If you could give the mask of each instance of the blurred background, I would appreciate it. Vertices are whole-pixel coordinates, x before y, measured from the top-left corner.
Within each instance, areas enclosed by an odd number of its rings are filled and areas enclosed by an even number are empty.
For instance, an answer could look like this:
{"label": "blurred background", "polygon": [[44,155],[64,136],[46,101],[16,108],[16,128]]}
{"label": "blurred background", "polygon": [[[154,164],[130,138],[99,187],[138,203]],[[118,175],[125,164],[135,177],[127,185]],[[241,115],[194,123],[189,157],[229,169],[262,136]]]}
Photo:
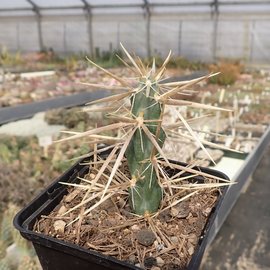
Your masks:
{"label": "blurred background", "polygon": [[210,62],[221,58],[240,59],[248,63],[262,63],[266,64],[269,60],[269,46],[270,42],[269,31],[269,1],[237,1],[233,0],[221,1],[217,0],[211,1],[200,0],[194,1],[175,0],[171,1],[153,0],[118,0],[107,1],[81,0],[56,1],[50,0],[16,0],[12,1],[2,0],[0,8],[1,23],[0,30],[0,36],[1,44],[7,47],[12,52],[30,52],[50,50],[60,54],[83,53],[93,56],[119,50],[119,42],[124,43],[127,49],[135,52],[142,57],[149,57],[153,55],[166,56],[169,47],[175,55],[184,56],[191,60],[197,60]]}
{"label": "blurred background", "polygon": [[[95,91],[80,82],[110,85],[118,84],[115,80],[105,75],[86,61],[85,56],[119,76],[132,77],[132,73],[114,54],[124,57],[120,45],[120,41],[130,53],[140,56],[144,64],[150,65],[154,56],[159,67],[172,49],[172,57],[167,66],[166,75],[171,81],[192,79],[213,72],[222,72],[217,76],[195,86],[194,93],[176,98],[232,109],[232,113],[216,112],[183,106],[178,111],[188,119],[195,119],[191,124],[193,130],[201,140],[217,164],[211,162],[186,130],[179,128],[176,140],[166,142],[164,150],[170,158],[212,167],[224,172],[237,184],[232,186],[219,215],[201,269],[270,270],[269,206],[270,186],[269,169],[270,109],[270,0],[189,0],[12,0],[0,0],[0,227],[0,270],[28,270],[40,268],[34,249],[13,229],[12,220],[16,212],[24,206],[47,185],[75,162],[74,158],[89,152],[92,146],[76,140],[65,144],[52,144],[59,137],[62,130],[84,131],[92,127],[100,126],[113,121],[106,118],[104,113],[82,113],[81,108],[87,102],[108,95],[106,91]],[[166,114],[168,124],[177,121],[175,114],[168,110]],[[228,150],[233,148],[237,153]]]}

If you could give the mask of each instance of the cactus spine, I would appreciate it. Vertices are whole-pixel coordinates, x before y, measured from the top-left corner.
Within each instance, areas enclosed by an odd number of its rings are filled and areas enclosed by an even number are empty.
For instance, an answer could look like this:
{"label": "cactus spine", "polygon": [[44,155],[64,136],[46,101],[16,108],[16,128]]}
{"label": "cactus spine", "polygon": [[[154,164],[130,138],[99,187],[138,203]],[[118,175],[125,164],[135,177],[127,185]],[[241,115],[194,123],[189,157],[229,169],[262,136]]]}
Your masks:
{"label": "cactus spine", "polygon": [[[131,206],[136,214],[143,214],[156,212],[160,204],[162,197],[162,190],[158,182],[156,171],[152,163],[152,160],[154,156],[155,150],[154,146],[141,127],[138,127],[133,136],[125,153],[127,158],[129,168],[132,178],[132,184],[129,190]],[[160,121],[163,109],[163,105],[156,101],[155,97],[159,90],[158,85],[154,78],[152,72],[150,72],[149,76],[142,77],[139,88],[131,98],[131,112],[132,116],[142,122],[148,121],[145,125],[158,142],[160,147],[163,146],[165,137],[164,132],[160,126]]]}
{"label": "cactus spine", "polygon": [[[154,59],[152,68],[146,67],[138,57],[136,62],[124,47],[120,44],[131,64],[131,65],[119,57],[126,66],[133,71],[136,76],[134,82],[134,78],[123,78],[113,74],[110,71],[106,70],[87,58],[90,63],[118,82],[121,85],[109,86],[92,83],[84,83],[84,84],[97,88],[121,91],[125,92],[89,102],[87,105],[91,105],[112,102],[109,106],[94,108],[89,107],[83,110],[90,112],[96,111],[105,112],[119,122],[96,128],[83,132],[76,132],[70,136],[56,141],[61,142],[90,136],[94,139],[98,139],[98,143],[108,143],[113,144],[109,147],[105,146],[89,155],[94,154],[94,158],[90,165],[96,166],[97,153],[113,148],[109,155],[103,161],[98,173],[88,189],[87,194],[96,193],[99,189],[100,198],[92,207],[84,212],[86,214],[107,199],[115,194],[115,190],[119,189],[114,180],[115,175],[120,173],[121,177],[120,183],[125,191],[128,186],[130,206],[135,214],[140,215],[144,215],[155,213],[161,204],[164,187],[168,187],[168,190],[172,196],[173,192],[167,177],[162,167],[165,164],[173,168],[162,149],[165,139],[165,133],[173,137],[169,132],[183,124],[194,139],[202,148],[211,159],[208,153],[185,119],[176,111],[179,120],[176,126],[172,126],[162,123],[165,105],[180,106],[192,106],[196,108],[209,109],[220,109],[215,107],[183,100],[174,99],[175,94],[183,91],[183,94],[189,93],[188,88],[197,83],[207,79],[217,74],[211,74],[195,79],[188,81],[171,82],[170,83],[162,81],[166,67],[171,55],[170,51],[161,67],[156,71]],[[122,162],[125,155],[129,169],[130,178],[121,172],[117,172]],[[114,131],[112,130],[125,131],[123,132],[118,132],[119,137],[99,135],[103,132]],[[104,184],[102,176],[108,166],[109,174],[105,184]],[[131,109],[125,101],[129,97]],[[158,159],[161,157],[164,161]]]}

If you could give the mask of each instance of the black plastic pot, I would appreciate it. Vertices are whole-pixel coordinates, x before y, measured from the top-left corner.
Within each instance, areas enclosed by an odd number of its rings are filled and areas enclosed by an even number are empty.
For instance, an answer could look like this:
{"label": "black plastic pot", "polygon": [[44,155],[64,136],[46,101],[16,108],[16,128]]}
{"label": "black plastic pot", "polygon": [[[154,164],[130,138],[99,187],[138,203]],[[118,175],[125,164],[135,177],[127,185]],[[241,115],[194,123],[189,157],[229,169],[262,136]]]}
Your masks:
{"label": "black plastic pot", "polygon": [[[67,186],[58,183],[59,181],[66,182],[73,182],[77,181],[77,176],[82,177],[88,170],[87,166],[77,163],[50,185],[39,195],[15,216],[14,221],[14,225],[20,232],[22,236],[33,243],[35,249],[41,264],[44,270],[72,270],[76,269],[83,270],[91,270],[89,269],[99,270],[116,269],[114,270],[142,269],[127,263],[94,251],[84,249],[74,244],[65,242],[36,232],[32,231],[33,226],[36,220],[42,215],[47,215],[56,207],[67,192]],[[194,270],[199,268],[203,254],[205,250],[210,228],[213,226],[215,218],[227,188],[224,188],[222,194],[219,198],[209,217],[208,222],[205,227],[197,247],[187,268],[189,270]],[[228,180],[227,176],[220,172],[206,168],[199,167],[198,170]],[[201,181],[200,177],[196,177],[196,181]],[[168,173],[176,173],[179,171],[171,171]],[[186,165],[186,164],[175,162],[181,165]]]}

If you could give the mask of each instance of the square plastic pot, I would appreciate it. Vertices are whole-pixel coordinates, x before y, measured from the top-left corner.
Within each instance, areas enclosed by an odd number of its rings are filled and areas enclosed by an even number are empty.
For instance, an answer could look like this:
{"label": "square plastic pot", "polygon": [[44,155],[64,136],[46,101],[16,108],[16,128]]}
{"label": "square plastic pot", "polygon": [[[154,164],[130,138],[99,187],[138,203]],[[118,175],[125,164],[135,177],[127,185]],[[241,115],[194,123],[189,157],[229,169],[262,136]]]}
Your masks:
{"label": "square plastic pot", "polygon": [[[74,244],[62,241],[33,231],[34,222],[42,215],[47,215],[56,207],[67,192],[67,186],[58,182],[76,182],[78,176],[83,177],[88,171],[88,167],[82,165],[78,162],[57,179],[50,185],[15,216],[14,221],[14,225],[25,239],[31,241],[35,249],[40,262],[44,270],[72,270],[76,269],[83,270],[105,270],[112,269],[117,270],[142,269],[127,263],[91,250],[87,250]],[[228,188],[223,188],[222,193],[219,197],[209,216],[206,226],[205,226],[196,249],[186,269],[189,270],[194,270],[199,268],[207,243],[209,232],[214,223],[215,218],[222,202],[222,200]],[[225,179],[229,178],[222,173],[208,168],[198,167],[194,169]],[[177,170],[169,170],[168,173],[172,174],[180,171]],[[195,181],[204,181],[199,177],[195,177]],[[182,165],[187,165],[183,163],[173,162]]]}

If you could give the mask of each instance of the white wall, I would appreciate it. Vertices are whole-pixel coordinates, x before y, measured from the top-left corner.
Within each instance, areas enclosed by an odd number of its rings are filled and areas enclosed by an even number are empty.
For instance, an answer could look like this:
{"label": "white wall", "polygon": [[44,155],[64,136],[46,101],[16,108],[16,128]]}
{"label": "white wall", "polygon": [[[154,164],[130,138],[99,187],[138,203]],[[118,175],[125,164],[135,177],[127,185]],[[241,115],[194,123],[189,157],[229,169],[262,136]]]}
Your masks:
{"label": "white wall", "polygon": [[[158,14],[151,16],[150,35],[151,53],[166,56],[170,48],[174,55],[180,55],[190,59],[204,61],[213,61],[214,53],[214,20],[208,12],[204,14]],[[270,14],[251,14],[243,15],[238,14],[221,14],[217,23],[216,56],[221,58],[241,59],[248,62],[257,63],[270,63]],[[102,15],[94,14],[92,25],[93,33],[93,45],[103,51],[108,51],[111,45],[113,49],[118,49],[120,41],[130,50],[141,56],[147,56],[146,19],[142,14],[114,14]],[[57,53],[89,52],[88,22],[85,15],[47,15],[42,17],[42,33],[44,45],[48,48],[52,47]],[[0,17],[0,44],[6,46],[12,51],[35,51],[39,49],[38,35],[36,18],[34,16],[8,17]]]}

